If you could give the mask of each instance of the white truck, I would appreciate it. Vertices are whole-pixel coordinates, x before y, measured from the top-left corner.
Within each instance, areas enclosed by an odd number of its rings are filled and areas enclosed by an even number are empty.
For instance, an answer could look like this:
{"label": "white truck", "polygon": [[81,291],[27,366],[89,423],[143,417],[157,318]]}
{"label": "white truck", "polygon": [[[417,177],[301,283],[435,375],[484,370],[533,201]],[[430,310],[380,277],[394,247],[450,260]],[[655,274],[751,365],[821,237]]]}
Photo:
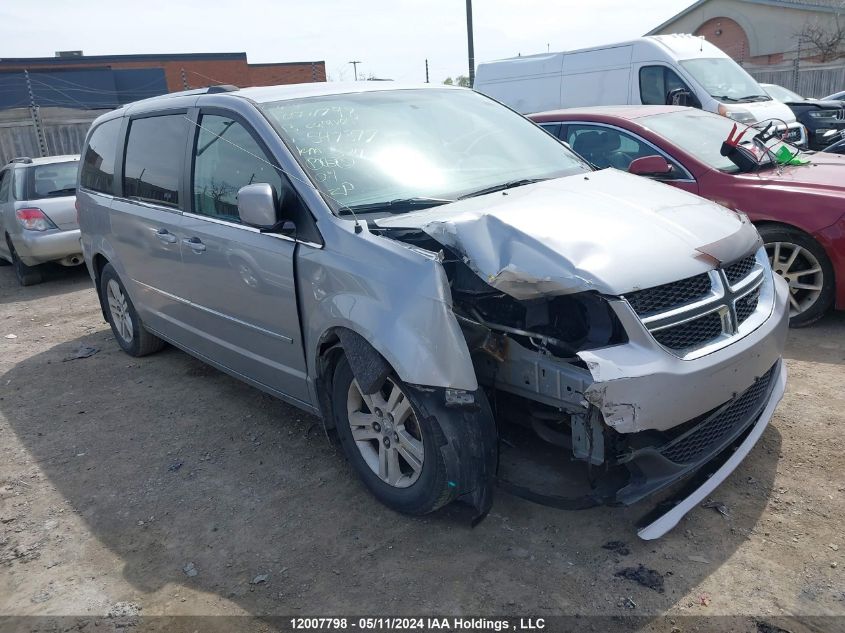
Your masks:
{"label": "white truck", "polygon": [[747,124],[769,120],[786,133],[786,140],[801,146],[807,145],[806,131],[786,105],[770,97],[752,77],[724,52],[701,37],[683,34],[640,37],[630,41],[574,51],[523,56],[479,64],[473,88],[524,114],[571,107],[637,104],[669,105],[686,105],[717,113]]}

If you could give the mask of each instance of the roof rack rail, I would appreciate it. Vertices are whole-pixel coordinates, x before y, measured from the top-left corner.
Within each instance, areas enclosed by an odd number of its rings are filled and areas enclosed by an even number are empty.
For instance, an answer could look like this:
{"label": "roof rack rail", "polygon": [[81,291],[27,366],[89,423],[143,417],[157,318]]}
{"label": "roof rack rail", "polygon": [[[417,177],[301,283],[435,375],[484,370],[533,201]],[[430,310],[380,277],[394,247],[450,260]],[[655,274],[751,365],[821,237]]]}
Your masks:
{"label": "roof rack rail", "polygon": [[9,163],[15,163],[30,164],[33,162],[32,158],[28,157],[15,157],[10,160]]}
{"label": "roof rack rail", "polygon": [[219,93],[230,92],[239,90],[238,86],[226,84],[217,85],[209,86],[206,91],[206,94],[215,94]]}

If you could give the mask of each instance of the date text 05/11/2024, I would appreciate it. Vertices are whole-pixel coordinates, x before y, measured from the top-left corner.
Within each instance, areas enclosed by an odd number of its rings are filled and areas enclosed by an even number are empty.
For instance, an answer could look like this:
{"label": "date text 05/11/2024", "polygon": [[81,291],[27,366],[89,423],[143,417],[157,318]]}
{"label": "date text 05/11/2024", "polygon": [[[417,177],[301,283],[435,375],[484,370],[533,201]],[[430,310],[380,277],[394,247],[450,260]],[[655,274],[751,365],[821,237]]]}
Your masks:
{"label": "date text 05/11/2024", "polygon": [[443,617],[371,617],[353,618],[331,617],[297,617],[289,619],[292,630],[346,630],[350,629],[392,631],[431,631],[435,630],[450,631],[506,631],[510,630],[527,631],[539,631],[545,629],[545,618],[518,618],[514,620],[491,618]]}

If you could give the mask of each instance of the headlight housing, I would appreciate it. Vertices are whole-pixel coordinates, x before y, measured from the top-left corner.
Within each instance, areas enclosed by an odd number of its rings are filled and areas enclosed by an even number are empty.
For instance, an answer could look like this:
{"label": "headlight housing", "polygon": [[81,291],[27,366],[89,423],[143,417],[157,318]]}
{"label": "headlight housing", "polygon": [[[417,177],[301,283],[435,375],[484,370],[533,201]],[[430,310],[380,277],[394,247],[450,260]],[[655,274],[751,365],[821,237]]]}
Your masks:
{"label": "headlight housing", "polygon": [[731,108],[722,104],[718,108],[720,114],[738,122],[746,124],[752,124],[757,122],[757,119],[753,113],[746,109],[740,108]]}
{"label": "headlight housing", "polygon": [[807,113],[809,117],[816,119],[836,119],[836,111],[828,110],[812,110]]}

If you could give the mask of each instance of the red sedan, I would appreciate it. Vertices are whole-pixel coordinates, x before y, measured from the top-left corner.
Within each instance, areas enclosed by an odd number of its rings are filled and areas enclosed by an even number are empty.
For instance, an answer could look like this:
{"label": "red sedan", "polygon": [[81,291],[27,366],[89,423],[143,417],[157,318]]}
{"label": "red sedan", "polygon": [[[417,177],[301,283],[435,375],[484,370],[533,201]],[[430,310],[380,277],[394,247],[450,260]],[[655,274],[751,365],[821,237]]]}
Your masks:
{"label": "red sedan", "polygon": [[[809,160],[805,165],[781,165],[768,152],[756,152],[760,163],[739,165],[721,153],[722,144],[731,134],[735,122],[724,117],[694,109],[666,106],[615,106],[554,111],[530,115],[533,120],[571,146],[573,150],[598,168],[610,167],[653,178],[713,200],[729,208],[748,214],[762,235],[773,269],[788,281],[791,289],[791,326],[803,326],[818,320],[833,304],[839,310],[845,309],[845,156],[826,153],[801,153],[800,157]],[[760,130],[749,130],[741,142],[753,153],[752,136]]]}

